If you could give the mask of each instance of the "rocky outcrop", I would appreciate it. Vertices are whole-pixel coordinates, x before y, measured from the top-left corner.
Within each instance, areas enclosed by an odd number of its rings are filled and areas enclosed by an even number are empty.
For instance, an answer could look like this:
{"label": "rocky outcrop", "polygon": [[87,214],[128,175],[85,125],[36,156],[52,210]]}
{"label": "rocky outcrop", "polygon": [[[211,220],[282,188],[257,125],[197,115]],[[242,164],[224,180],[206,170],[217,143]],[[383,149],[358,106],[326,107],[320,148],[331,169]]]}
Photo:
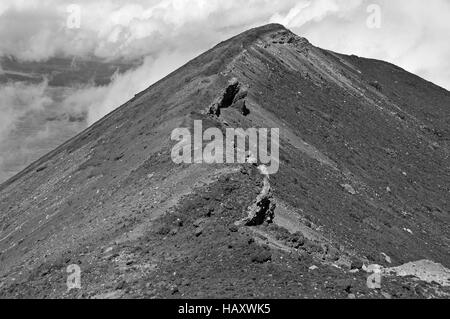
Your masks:
{"label": "rocky outcrop", "polygon": [[257,197],[255,202],[247,209],[247,216],[243,219],[236,224],[238,225],[253,226],[257,226],[262,224],[266,222],[268,223],[272,223],[276,206],[273,197],[270,184],[268,175],[264,176],[262,191],[260,193]]}
{"label": "rocky outcrop", "polygon": [[433,282],[445,287],[450,287],[450,270],[445,267],[441,264],[428,260],[421,260],[412,262],[396,267],[388,268],[383,270],[384,273],[390,275],[394,275],[402,277],[409,276],[413,276],[425,282],[432,283]]}
{"label": "rocky outcrop", "polygon": [[221,109],[227,108],[239,102],[239,106],[240,110],[243,115],[248,115],[249,111],[245,104],[245,99],[247,95],[247,90],[236,78],[232,78],[229,82],[228,85],[215,100],[212,105],[208,107],[207,112],[208,114],[216,116],[220,116],[221,112]]}
{"label": "rocky outcrop", "polygon": [[245,99],[243,100],[241,100],[236,103],[236,107],[240,112],[242,115],[246,116],[250,114],[250,110],[247,107]]}

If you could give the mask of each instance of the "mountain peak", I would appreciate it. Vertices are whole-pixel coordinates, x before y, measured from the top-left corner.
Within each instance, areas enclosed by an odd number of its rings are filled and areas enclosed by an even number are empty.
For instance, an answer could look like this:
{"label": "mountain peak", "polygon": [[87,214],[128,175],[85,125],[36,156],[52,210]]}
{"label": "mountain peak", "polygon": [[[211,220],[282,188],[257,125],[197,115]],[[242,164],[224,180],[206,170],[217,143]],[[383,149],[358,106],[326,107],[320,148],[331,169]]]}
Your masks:
{"label": "mountain peak", "polygon": [[[315,47],[278,24],[269,24],[243,33],[214,47],[155,84],[83,132],[38,161],[0,187],[0,279],[0,297],[103,297],[171,297],[179,293],[186,297],[257,297],[315,297],[346,298],[351,288],[358,297],[377,298],[380,293],[366,288],[367,274],[363,273],[362,265],[379,264],[386,268],[421,259],[432,260],[450,266],[448,235],[448,161],[450,134],[448,125],[450,98],[448,92],[388,63],[339,54]],[[279,171],[268,178],[254,163],[204,162],[203,142],[211,142],[200,131],[201,143],[186,141],[186,152],[197,153],[195,164],[173,161],[174,133],[181,129],[190,133],[200,121],[204,130],[211,128],[224,134],[231,128],[242,131],[254,128],[279,130],[279,143],[272,144],[279,150]],[[424,285],[424,289],[404,289],[418,285],[415,279],[383,277],[383,292],[412,298],[429,297],[437,287]],[[81,265],[83,290],[67,292],[64,275],[69,264]]]}
{"label": "mountain peak", "polygon": [[245,31],[247,32],[251,32],[253,31],[264,34],[264,33],[278,31],[287,31],[291,32],[283,25],[278,23],[270,23],[265,25],[264,25]]}
{"label": "mountain peak", "polygon": [[251,43],[261,38],[270,37],[275,40],[279,37],[299,37],[291,31],[282,25],[277,23],[268,24],[250,29],[232,38],[227,41],[241,41],[246,44]]}

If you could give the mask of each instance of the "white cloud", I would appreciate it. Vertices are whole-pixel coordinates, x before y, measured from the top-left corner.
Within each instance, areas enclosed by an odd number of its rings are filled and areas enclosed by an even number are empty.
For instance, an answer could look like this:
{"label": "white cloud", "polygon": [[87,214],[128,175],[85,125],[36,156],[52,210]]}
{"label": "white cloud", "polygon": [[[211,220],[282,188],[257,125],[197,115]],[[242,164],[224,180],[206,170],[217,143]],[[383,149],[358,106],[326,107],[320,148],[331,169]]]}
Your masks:
{"label": "white cloud", "polygon": [[272,22],[276,22],[292,28],[296,27],[300,27],[310,22],[319,22],[330,16],[337,16],[343,18],[350,12],[351,12],[360,6],[363,2],[363,0],[314,0],[316,1],[308,0],[299,1],[294,7],[290,9],[288,13],[284,16],[278,13],[275,14],[271,19]]}
{"label": "white cloud", "polygon": [[[450,2],[445,0],[433,0],[425,2],[420,0],[400,0],[392,1],[384,0],[372,1],[354,0],[350,1],[330,0],[309,1],[305,0],[296,6],[302,6],[303,10],[292,11],[286,15],[274,15],[272,19],[286,22],[286,26],[306,37],[313,43],[318,46],[340,52],[389,61],[450,90],[450,42],[446,40],[450,32],[450,24],[448,18],[450,14]],[[381,8],[381,28],[369,29],[366,24],[369,13],[365,11],[372,2],[378,3]]]}
{"label": "white cloud", "polygon": [[30,111],[38,111],[43,109],[52,102],[51,98],[44,92],[48,84],[45,81],[39,85],[28,85],[21,83],[11,83],[1,86],[0,87],[0,97],[1,95],[0,104],[0,142],[6,137],[6,133],[10,132],[14,127],[16,121]]}
{"label": "white cloud", "polygon": [[[121,57],[132,58],[146,56],[157,58],[164,52],[203,51],[214,44],[251,27],[275,21],[280,22],[319,46],[338,51],[386,60],[397,64],[445,87],[450,88],[449,62],[450,42],[446,40],[450,31],[450,2],[446,0],[432,0],[425,3],[421,0],[278,0],[251,0],[247,1],[229,0],[136,0],[132,1],[118,0],[29,0],[25,1],[2,0],[0,7],[0,54],[11,54],[25,60],[42,60],[57,54],[78,55],[94,54],[101,57]],[[382,27],[378,29],[368,29],[365,23],[368,15],[366,8],[373,3],[378,3],[382,9]],[[70,29],[66,28],[67,6],[74,3],[81,7],[81,29]]]}
{"label": "white cloud", "polygon": [[139,68],[127,72],[123,74],[114,76],[110,84],[105,86],[97,87],[90,86],[78,89],[69,95],[62,103],[62,107],[68,110],[75,110],[81,112],[86,112],[88,115],[88,124],[92,124],[105,115],[134,97],[135,94],[144,90],[152,84],[168,74],[185,61],[194,58],[199,52],[164,52],[156,58],[151,57],[147,57]]}

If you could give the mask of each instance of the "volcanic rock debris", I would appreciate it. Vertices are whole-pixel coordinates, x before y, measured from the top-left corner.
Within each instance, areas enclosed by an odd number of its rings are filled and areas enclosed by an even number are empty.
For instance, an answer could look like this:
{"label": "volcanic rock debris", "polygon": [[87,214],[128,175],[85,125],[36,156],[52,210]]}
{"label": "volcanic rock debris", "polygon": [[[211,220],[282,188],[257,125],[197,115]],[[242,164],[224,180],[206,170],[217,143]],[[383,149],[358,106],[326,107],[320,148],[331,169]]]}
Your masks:
{"label": "volcanic rock debris", "polygon": [[215,100],[212,105],[208,107],[207,112],[208,114],[213,115],[219,117],[221,113],[221,109],[227,108],[235,104],[236,106],[244,116],[247,116],[250,112],[246,105],[245,99],[248,93],[246,87],[239,82],[236,78],[230,79],[227,87],[223,91]]}

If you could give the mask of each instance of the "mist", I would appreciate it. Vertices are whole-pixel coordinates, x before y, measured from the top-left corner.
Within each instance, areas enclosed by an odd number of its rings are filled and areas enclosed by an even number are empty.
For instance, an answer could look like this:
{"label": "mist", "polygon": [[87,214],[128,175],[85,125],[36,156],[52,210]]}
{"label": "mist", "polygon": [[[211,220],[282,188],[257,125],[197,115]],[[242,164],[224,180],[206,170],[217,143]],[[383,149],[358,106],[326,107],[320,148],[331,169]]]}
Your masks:
{"label": "mist", "polygon": [[140,66],[121,74],[115,72],[108,85],[98,86],[89,81],[85,85],[68,88],[62,88],[49,86],[49,81],[45,80],[38,84],[34,84],[22,82],[10,82],[0,87],[0,182],[4,181],[38,158],[84,129],[91,125],[116,108],[131,99],[137,93],[144,90],[152,84],[176,69],[180,65],[196,56],[199,52],[165,52],[159,57],[146,57]]}

